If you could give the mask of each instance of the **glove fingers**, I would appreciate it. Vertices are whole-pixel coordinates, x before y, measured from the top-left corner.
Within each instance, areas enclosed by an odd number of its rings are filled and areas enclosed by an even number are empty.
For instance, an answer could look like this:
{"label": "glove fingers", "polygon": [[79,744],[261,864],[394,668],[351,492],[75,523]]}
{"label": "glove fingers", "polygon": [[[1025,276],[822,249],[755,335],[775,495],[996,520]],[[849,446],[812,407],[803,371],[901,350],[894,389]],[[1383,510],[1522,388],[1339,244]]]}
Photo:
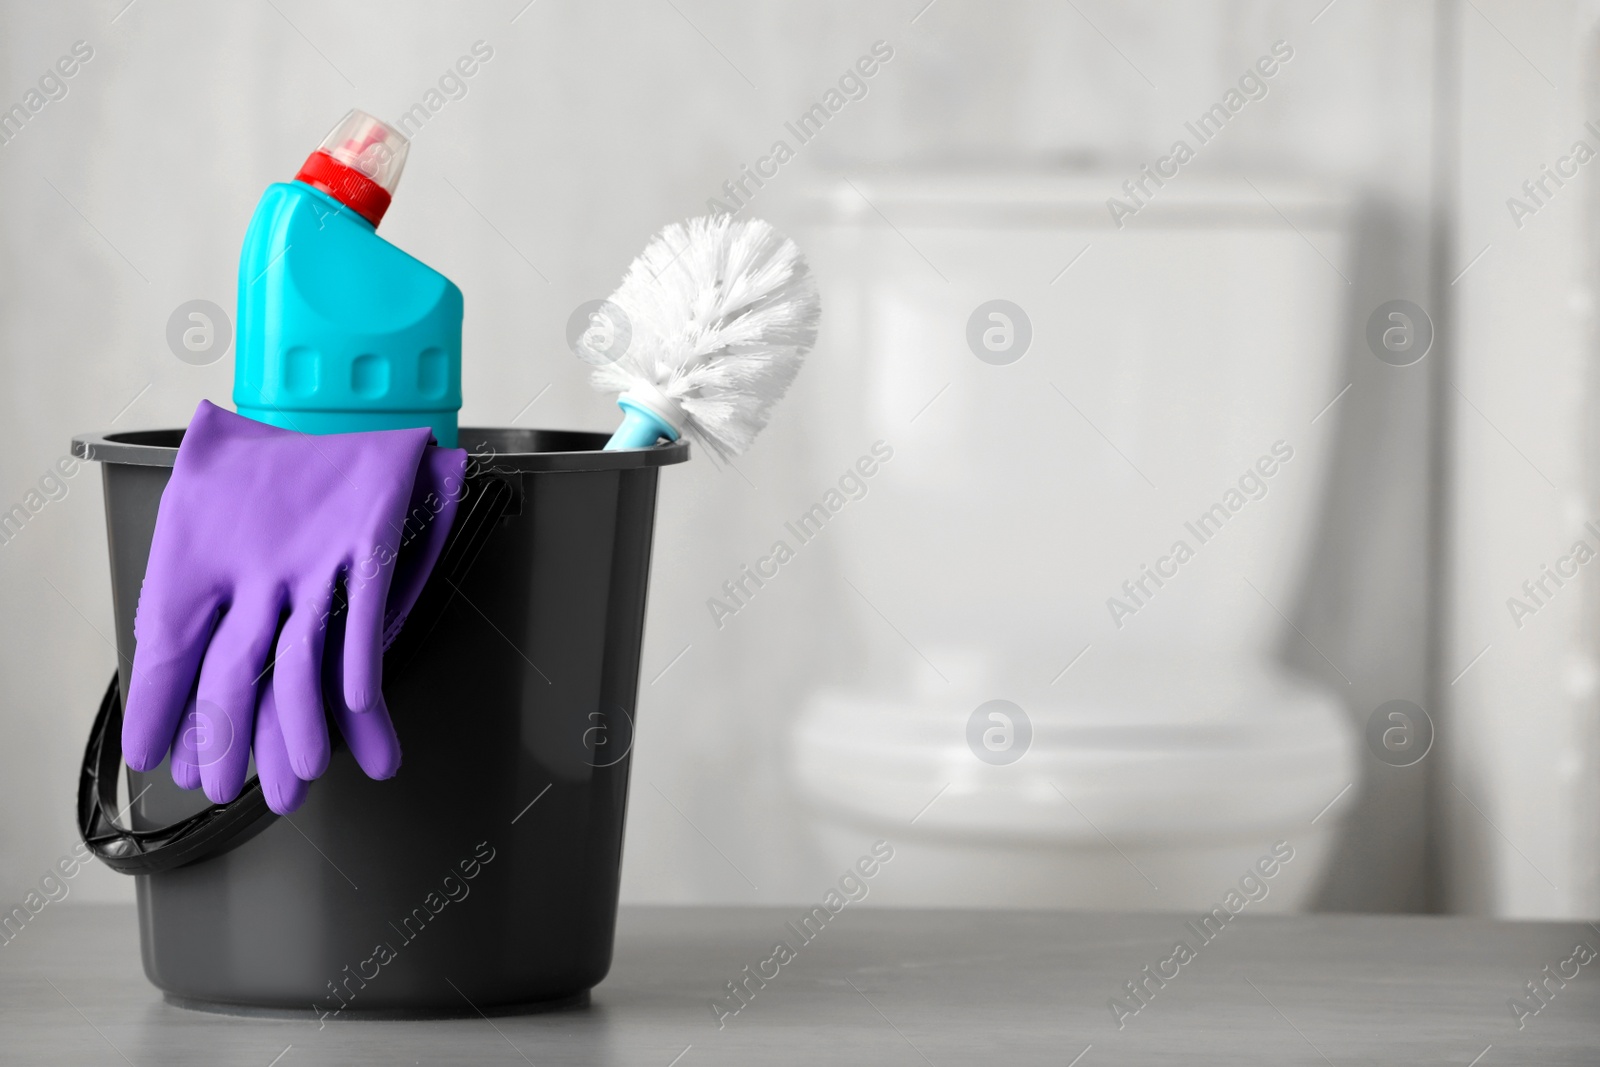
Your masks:
{"label": "glove fingers", "polygon": [[334,701],[334,717],[339,728],[359,766],[370,778],[381,780],[393,777],[400,765],[401,757],[400,746],[381,692],[372,707],[364,712],[354,712]]}
{"label": "glove fingers", "polygon": [[292,765],[281,724],[275,685],[263,685],[257,710],[254,732],[254,751],[257,773],[268,807],[277,814],[288,814],[298,809],[307,797],[309,787]]}
{"label": "glove fingers", "polygon": [[[192,697],[196,676],[215,618],[215,602],[180,605],[141,600],[136,623],[137,644],[124,708],[122,747],[126,763],[135,770],[148,771],[159,765],[172,745],[179,719]],[[146,587],[151,598],[157,593]]]}
{"label": "glove fingers", "polygon": [[276,633],[280,610],[276,597],[240,594],[222,618],[204,655],[197,691],[197,717],[208,730],[197,741],[202,784],[207,796],[218,804],[234,800],[243,786],[247,770],[258,694]]}
{"label": "glove fingers", "polygon": [[381,668],[383,623],[388,591],[395,567],[393,554],[383,547],[350,568],[346,580],[348,607],[343,654],[343,701],[347,707],[359,713],[369,711],[381,698]]}
{"label": "glove fingers", "polygon": [[332,589],[328,588],[296,600],[278,643],[271,685],[275,714],[280,725],[288,763],[299,778],[307,781],[317,778],[326,770],[331,751],[322,697],[321,676]]}
{"label": "glove fingers", "polygon": [[197,744],[200,727],[197,717],[195,700],[191,698],[183,711],[172,747],[170,769],[174,783],[182,789],[191,790],[200,786],[201,782]]}

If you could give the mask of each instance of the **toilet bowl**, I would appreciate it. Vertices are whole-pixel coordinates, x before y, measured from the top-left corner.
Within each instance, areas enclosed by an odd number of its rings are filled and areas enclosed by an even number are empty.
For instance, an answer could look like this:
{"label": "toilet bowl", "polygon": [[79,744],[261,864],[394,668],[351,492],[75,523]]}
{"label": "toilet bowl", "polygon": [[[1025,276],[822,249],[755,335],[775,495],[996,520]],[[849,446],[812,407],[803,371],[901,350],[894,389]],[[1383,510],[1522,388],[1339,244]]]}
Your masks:
{"label": "toilet bowl", "polygon": [[[1158,665],[1111,659],[1089,666],[1070,697],[1016,702],[1027,726],[992,720],[1025,737],[1020,755],[998,766],[976,757],[969,723],[978,705],[868,695],[842,688],[815,693],[793,731],[789,765],[818,844],[829,857],[852,857],[866,840],[889,839],[896,851],[892,874],[874,887],[875,900],[886,905],[1206,911],[1253,873],[1254,911],[1285,912],[1303,909],[1326,865],[1336,821],[1326,810],[1357,776],[1356,748],[1340,702],[1323,688],[1268,665],[1246,670],[1219,663],[1179,663],[1168,657]],[[1261,879],[1256,865],[1275,857],[1273,878]]]}
{"label": "toilet bowl", "polygon": [[[1275,872],[1252,909],[1296,911],[1314,895],[1357,774],[1353,726],[1329,683],[1289,674],[1282,661],[1332,453],[1344,340],[1349,206],[1339,193],[1303,183],[1185,175],[1117,226],[1106,211],[1122,180],[1114,174],[909,172],[861,175],[820,185],[807,199],[801,235],[821,278],[831,326],[799,392],[812,439],[886,443],[893,451],[865,497],[823,534],[840,580],[839,627],[851,636],[852,662],[799,701],[788,752],[789,783],[827,870],[879,837],[897,848],[892,874],[874,882],[873,900],[916,905],[1181,909],[1212,907],[1263,861]],[[968,741],[972,715],[996,697],[1011,701],[1027,748],[1011,763],[987,761]],[[986,323],[1027,342],[1008,354],[979,351]],[[837,455],[820,449],[816,477],[836,476]]]}

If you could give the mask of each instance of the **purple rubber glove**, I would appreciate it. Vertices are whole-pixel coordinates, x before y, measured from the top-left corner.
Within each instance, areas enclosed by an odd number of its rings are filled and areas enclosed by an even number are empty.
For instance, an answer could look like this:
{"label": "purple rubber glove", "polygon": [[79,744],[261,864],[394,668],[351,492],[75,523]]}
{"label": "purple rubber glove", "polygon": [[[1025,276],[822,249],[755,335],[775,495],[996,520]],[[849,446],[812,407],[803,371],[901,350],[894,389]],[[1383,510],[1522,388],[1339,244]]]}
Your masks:
{"label": "purple rubber glove", "polygon": [[[449,534],[464,475],[464,455],[457,450],[429,449],[424,454],[407,514],[413,518],[406,528],[411,540],[403,539],[395,574],[390,587],[384,629],[384,650],[397,638],[405,618],[421,592]],[[343,699],[343,656],[332,654],[323,656],[323,698],[357,763],[369,777],[380,780],[392,777],[399,768],[402,752],[381,693],[368,712],[354,713]],[[286,815],[300,808],[308,793],[308,780],[301,778],[292,765],[279,718],[274,685],[263,684],[255,722],[254,751],[257,771],[269,809]],[[181,765],[178,747],[173,750],[173,779],[185,789],[200,785],[198,748],[193,751],[193,769]],[[345,613],[337,608],[328,619],[324,650],[341,649],[345,640]]]}
{"label": "purple rubber glove", "polygon": [[[462,487],[465,451],[430,448],[426,428],[314,437],[257,423],[202,401],[186,433],[160,507],[135,625],[137,647],[123,723],[123,751],[135,770],[151,770],[172,748],[174,780],[192,787],[195,776],[213,802],[228,802],[243,788],[252,741],[262,742],[278,800],[294,800],[280,773],[284,764],[302,781],[325,770],[330,752],[323,706],[323,692],[364,770],[394,773],[399,754],[381,697],[381,656],[426,580],[454,518]],[[333,615],[334,590],[342,576],[346,583],[349,610]],[[256,727],[258,699],[266,710],[266,726]]]}

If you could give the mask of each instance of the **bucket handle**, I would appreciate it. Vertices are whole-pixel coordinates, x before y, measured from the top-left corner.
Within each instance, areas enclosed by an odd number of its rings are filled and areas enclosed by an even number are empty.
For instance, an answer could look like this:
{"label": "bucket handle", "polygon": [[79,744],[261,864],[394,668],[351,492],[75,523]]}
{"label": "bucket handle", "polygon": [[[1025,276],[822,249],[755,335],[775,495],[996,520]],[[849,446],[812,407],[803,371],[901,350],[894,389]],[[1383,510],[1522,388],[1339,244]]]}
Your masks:
{"label": "bucket handle", "polygon": [[[119,676],[114,672],[91,728],[80,775],[77,812],[80,835],[94,856],[116,872],[139,875],[163,872],[217,856],[243,844],[272,824],[278,816],[268,807],[258,778],[251,778],[233,802],[211,806],[177,822],[156,829],[136,830],[120,825],[117,814],[117,790],[122,763],[121,736],[123,710]],[[490,475],[469,479],[467,495],[451,536],[433,571],[455,585],[464,579],[499,519],[508,512],[519,491],[506,478]],[[431,578],[399,641],[384,656],[386,668],[395,667],[402,676],[406,666],[415,661],[415,645],[404,640],[409,632],[425,638],[438,620],[427,617],[442,612],[451,597],[441,596]]]}

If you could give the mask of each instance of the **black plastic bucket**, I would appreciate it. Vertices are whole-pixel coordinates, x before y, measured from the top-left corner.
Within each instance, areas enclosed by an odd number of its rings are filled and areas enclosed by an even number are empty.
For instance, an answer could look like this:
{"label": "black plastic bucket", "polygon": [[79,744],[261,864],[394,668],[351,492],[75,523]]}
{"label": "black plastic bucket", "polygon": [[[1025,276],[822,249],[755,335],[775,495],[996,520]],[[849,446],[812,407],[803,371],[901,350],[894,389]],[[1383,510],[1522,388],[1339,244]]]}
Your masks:
{"label": "black plastic bucket", "polygon": [[116,822],[121,702],[135,647],[133,622],[158,508],[183,432],[176,430],[78,436],[73,453],[103,465],[119,668],[96,720],[80,785],[79,820],[86,842],[107,864],[136,876],[143,961],[147,976],[174,1003],[221,1010],[316,1012],[320,1017],[467,1014],[583,1003],[610,966],[658,468],[688,459],[687,444],[604,453],[605,434],[464,428],[460,440],[474,458],[452,537],[399,639],[385,656],[384,692],[404,752],[400,772],[388,782],[369,781],[341,745],[300,811],[281,819],[268,811],[255,781],[229,806],[174,786],[168,766],[129,775],[131,829]]}

